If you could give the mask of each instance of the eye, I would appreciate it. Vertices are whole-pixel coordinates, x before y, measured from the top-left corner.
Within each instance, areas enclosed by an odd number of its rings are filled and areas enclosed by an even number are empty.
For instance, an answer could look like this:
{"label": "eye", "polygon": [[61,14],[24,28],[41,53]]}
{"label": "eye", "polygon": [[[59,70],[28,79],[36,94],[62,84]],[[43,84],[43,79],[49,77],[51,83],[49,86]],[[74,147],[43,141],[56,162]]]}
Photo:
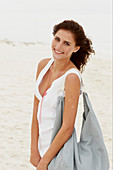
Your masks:
{"label": "eye", "polygon": [[56,42],[57,41],[59,41],[61,40],[57,37],[55,37]]}
{"label": "eye", "polygon": [[66,43],[64,44],[69,46],[70,44],[68,42],[64,42]]}

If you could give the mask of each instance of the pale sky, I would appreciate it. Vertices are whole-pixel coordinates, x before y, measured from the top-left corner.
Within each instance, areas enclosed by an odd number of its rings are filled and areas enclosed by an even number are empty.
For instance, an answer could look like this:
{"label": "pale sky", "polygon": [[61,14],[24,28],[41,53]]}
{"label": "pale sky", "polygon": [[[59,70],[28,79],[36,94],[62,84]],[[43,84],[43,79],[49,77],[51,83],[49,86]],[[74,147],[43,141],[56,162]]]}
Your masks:
{"label": "pale sky", "polygon": [[68,0],[70,1],[62,0],[26,0],[0,0],[0,40],[7,38],[7,39],[15,41],[39,41],[47,43],[50,43],[52,36],[52,29],[54,25],[66,19],[72,19],[76,21],[83,26],[84,29],[86,33],[89,37],[91,37],[95,44],[100,43],[111,43],[112,25],[112,1],[110,0],[78,0],[80,1],[74,0]]}

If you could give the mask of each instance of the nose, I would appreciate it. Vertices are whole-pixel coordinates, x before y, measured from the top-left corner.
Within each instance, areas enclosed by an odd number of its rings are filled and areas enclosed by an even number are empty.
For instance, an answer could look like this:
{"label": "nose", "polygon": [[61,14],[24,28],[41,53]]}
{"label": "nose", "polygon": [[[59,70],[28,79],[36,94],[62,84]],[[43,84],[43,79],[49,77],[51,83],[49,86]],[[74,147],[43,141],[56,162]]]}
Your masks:
{"label": "nose", "polygon": [[58,42],[56,46],[56,50],[57,50],[61,51],[62,49],[62,42]]}

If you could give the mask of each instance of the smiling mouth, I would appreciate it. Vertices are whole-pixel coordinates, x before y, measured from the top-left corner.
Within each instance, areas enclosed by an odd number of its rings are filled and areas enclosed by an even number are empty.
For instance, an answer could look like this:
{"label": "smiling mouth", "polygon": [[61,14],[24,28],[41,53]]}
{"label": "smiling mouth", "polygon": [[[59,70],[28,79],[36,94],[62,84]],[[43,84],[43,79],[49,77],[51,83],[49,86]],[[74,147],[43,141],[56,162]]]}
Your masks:
{"label": "smiling mouth", "polygon": [[63,52],[59,51],[54,48],[55,53],[59,54],[63,54]]}

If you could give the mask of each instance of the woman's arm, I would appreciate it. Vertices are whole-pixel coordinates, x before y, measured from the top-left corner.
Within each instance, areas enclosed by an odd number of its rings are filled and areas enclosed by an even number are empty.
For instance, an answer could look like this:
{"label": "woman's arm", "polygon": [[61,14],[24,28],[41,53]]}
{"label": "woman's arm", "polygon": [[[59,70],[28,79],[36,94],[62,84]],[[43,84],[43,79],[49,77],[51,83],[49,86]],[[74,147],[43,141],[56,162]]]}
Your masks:
{"label": "woman's arm", "polygon": [[[35,166],[36,168],[38,164],[41,159],[41,157],[38,149],[38,145],[39,131],[39,124],[37,118],[38,107],[39,101],[35,95],[34,96],[33,112],[32,120],[31,129],[31,151],[30,160],[31,164]],[[38,65],[36,76],[36,81],[41,71],[50,59],[44,59],[40,61]]]}
{"label": "woman's arm", "polygon": [[[54,139],[52,143],[47,151],[44,155],[40,162],[39,166],[43,165],[47,166],[51,160],[52,160],[62,147],[65,143],[70,137],[72,134],[75,122],[76,115],[77,111],[79,98],[80,92],[80,81],[77,75],[73,73],[71,73],[67,75],[65,83],[65,100],[63,116],[63,123],[61,128]],[[38,170],[38,167],[37,168]]]}
{"label": "woman's arm", "polygon": [[[31,150],[30,161],[33,166],[37,167],[38,164],[41,158],[40,154],[39,153],[38,146],[39,130],[39,126],[37,118],[37,114],[39,101],[35,95],[34,94],[34,98],[33,111],[32,121],[31,128]],[[40,71],[39,70],[39,63],[38,66],[36,77],[36,81],[37,79]]]}
{"label": "woman's arm", "polygon": [[37,117],[37,113],[36,115],[38,108],[38,102],[39,102],[37,98],[36,97],[35,95],[34,98],[34,104],[33,115],[32,119],[31,132],[31,150],[30,161],[33,166],[37,167],[38,163],[40,162],[41,158],[38,148],[38,144],[39,132],[39,127]]}

